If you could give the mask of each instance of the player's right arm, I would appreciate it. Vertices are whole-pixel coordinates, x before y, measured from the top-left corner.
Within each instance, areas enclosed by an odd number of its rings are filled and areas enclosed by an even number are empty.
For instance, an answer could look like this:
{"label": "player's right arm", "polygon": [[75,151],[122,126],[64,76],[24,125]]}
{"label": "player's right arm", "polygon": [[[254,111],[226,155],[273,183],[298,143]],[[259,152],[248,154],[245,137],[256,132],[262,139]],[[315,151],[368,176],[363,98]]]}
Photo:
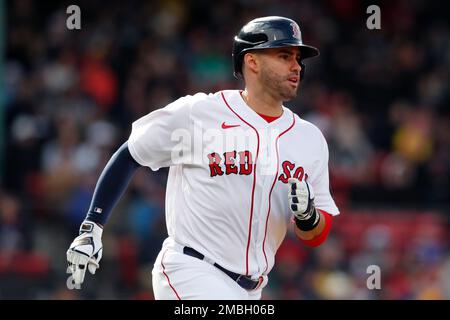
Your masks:
{"label": "player's right arm", "polygon": [[[133,123],[131,135],[127,141],[116,151],[107,164],[99,177],[87,215],[80,228],[79,234],[74,240],[67,251],[67,258],[75,284],[81,284],[84,280],[86,269],[94,274],[99,265],[103,249],[101,240],[103,229],[111,212],[123,194],[135,172],[140,166],[147,166],[154,170],[175,164],[173,151],[180,145],[180,141],[173,139],[173,133],[179,130],[189,135],[191,126],[190,116],[191,104],[196,97],[186,96],[175,101],[163,108],[154,111],[139,119]],[[187,159],[175,159],[186,163]],[[189,156],[189,152],[184,152],[185,156]]]}
{"label": "player's right arm", "polygon": [[67,258],[69,265],[75,284],[80,284],[83,282],[86,270],[87,268],[93,275],[99,266],[103,248],[101,239],[103,230],[103,226],[106,222],[112,210],[126,189],[131,179],[135,172],[140,166],[131,155],[128,148],[128,144],[126,141],[113,155],[103,170],[97,182],[88,213],[79,230],[79,234],[74,240],[67,251]]}

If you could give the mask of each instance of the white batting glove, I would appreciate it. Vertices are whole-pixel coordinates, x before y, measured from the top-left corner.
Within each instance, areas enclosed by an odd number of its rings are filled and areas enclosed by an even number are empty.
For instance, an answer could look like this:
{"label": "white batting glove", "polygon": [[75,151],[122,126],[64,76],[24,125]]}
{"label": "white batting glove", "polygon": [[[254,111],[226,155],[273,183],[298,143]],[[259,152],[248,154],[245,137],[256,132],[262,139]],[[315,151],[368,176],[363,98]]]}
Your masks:
{"label": "white batting glove", "polygon": [[99,263],[102,257],[102,252],[103,248],[101,239],[103,230],[99,225],[93,222],[84,220],[80,227],[79,235],[73,241],[67,251],[67,259],[72,276],[75,284],[78,285],[83,283],[86,271],[87,268],[91,274],[95,274],[97,268],[99,268]]}
{"label": "white batting glove", "polygon": [[300,181],[295,178],[288,178],[289,188],[289,193],[288,195],[289,207],[295,218],[295,222],[300,229],[306,231],[313,229],[318,223],[320,218],[320,214],[316,211],[314,201],[314,193],[312,188],[310,184],[304,180]]}

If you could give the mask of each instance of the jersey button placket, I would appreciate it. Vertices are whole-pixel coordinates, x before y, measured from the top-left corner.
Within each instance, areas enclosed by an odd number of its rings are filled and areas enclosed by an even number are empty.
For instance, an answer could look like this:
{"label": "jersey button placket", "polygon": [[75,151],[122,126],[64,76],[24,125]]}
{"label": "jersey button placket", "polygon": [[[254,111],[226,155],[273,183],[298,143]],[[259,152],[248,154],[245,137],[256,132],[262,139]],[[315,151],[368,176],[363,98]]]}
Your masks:
{"label": "jersey button placket", "polygon": [[270,148],[268,148],[269,138],[266,128],[260,131],[261,138],[260,153],[261,158],[260,158],[258,171],[259,187],[259,199],[257,215],[258,219],[258,223],[255,227],[255,255],[258,268],[257,274],[262,274],[261,273],[265,267],[265,258],[263,252],[263,245],[265,229],[265,221],[268,208],[267,201],[269,190],[267,186],[270,184],[269,181],[272,177],[268,174],[267,169],[270,159]]}

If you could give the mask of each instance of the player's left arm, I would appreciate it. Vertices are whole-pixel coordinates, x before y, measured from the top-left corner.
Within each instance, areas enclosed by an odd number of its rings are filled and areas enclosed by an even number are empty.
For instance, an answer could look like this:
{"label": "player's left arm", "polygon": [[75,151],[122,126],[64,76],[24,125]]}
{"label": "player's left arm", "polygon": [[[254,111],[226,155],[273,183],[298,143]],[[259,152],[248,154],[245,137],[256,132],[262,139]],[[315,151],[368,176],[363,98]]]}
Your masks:
{"label": "player's left arm", "polygon": [[293,214],[294,230],[298,238],[303,241],[306,245],[314,247],[318,246],[324,242],[328,235],[331,227],[332,220],[332,216],[324,210],[317,209],[314,202],[314,193],[310,184],[305,181],[300,181],[294,178],[290,178],[288,182],[290,186],[288,198],[289,200],[289,208]]}
{"label": "player's left arm", "polygon": [[324,231],[326,226],[328,223],[326,220],[326,215],[332,219],[330,215],[326,213],[322,213],[319,209],[316,209],[319,216],[319,222],[315,228],[309,231],[305,231],[301,229],[300,228],[295,221],[295,217],[294,220],[295,226],[294,231],[297,236],[302,240],[305,241],[309,241],[314,239],[321,235]]}
{"label": "player's left arm", "polygon": [[289,181],[290,186],[289,193],[289,207],[294,216],[293,220],[295,223],[294,231],[298,238],[303,241],[306,245],[314,247],[321,245],[326,240],[331,228],[333,216],[339,214],[339,211],[335,204],[330,192],[329,182],[328,163],[329,154],[328,150],[328,146],[324,137],[320,132],[320,147],[319,160],[315,170],[308,181],[301,181],[291,178]]}

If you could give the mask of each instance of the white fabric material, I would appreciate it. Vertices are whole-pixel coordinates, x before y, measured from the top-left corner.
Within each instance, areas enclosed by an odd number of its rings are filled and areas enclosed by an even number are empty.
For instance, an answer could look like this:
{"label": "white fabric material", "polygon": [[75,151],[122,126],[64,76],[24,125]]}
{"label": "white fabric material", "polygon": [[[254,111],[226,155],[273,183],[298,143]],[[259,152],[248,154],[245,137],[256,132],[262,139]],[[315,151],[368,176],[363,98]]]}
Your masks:
{"label": "white fabric material", "polygon": [[208,262],[183,254],[181,245],[176,243],[173,239],[169,238],[164,241],[163,247],[157,258],[152,271],[152,279],[154,296],[156,300],[257,300],[261,299],[262,289],[267,285],[267,277],[264,277],[263,281],[259,288],[249,291],[242,288],[226,274]]}
{"label": "white fabric material", "polygon": [[[316,207],[334,215],[340,214],[329,192],[328,157],[328,147],[324,137],[317,127],[294,114],[284,106],[282,116],[269,124],[246,104],[237,90],[227,90],[212,94],[198,94],[181,98],[161,109],[154,111],[134,122],[128,142],[130,153],[136,161],[155,170],[170,165],[166,194],[166,220],[169,237],[181,245],[192,247],[225,268],[236,273],[249,275],[255,278],[267,275],[273,267],[275,254],[285,236],[292,214],[289,208],[287,192],[289,188],[288,179],[294,177],[301,181],[306,177],[314,190]],[[214,162],[212,154],[216,155],[223,174],[218,174],[209,161]],[[187,283],[192,274],[182,268],[177,273],[183,274]],[[224,161],[226,151],[231,156],[228,160],[228,173]],[[172,254],[182,260],[193,258]],[[158,271],[157,279],[164,280]],[[209,264],[202,262],[209,269]]]}

